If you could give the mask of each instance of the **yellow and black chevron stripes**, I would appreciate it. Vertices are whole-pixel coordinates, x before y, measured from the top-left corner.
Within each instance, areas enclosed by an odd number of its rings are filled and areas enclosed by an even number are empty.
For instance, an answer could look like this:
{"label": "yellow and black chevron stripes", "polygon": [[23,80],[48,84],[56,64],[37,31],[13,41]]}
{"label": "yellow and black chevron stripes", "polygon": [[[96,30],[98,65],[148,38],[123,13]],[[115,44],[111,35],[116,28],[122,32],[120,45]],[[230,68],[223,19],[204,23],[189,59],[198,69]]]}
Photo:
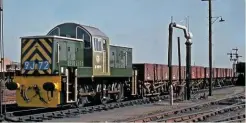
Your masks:
{"label": "yellow and black chevron stripes", "polygon": [[[41,39],[37,38],[39,39],[23,39],[22,42],[21,58],[22,68],[22,74],[51,74],[52,58],[52,39],[43,38]],[[48,61],[49,65],[50,63],[50,68],[47,70],[38,70],[38,62],[40,61]],[[35,63],[35,65],[34,70],[24,70],[24,63],[27,61],[34,61]]]}

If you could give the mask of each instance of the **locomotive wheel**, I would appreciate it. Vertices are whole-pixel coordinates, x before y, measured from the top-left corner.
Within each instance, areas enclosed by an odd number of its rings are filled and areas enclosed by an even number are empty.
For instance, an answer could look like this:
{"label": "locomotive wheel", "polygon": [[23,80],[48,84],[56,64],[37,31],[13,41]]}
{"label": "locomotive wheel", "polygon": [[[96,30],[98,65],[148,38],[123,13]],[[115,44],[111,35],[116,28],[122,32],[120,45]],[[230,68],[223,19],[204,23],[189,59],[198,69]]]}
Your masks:
{"label": "locomotive wheel", "polygon": [[[102,91],[102,87],[101,84],[98,84],[97,87],[97,91],[100,92],[95,98],[96,102],[94,103],[98,103],[105,104],[108,102],[108,95],[106,95],[105,91]],[[107,88],[106,84],[103,84],[103,90],[106,90]]]}
{"label": "locomotive wheel", "polygon": [[[78,94],[76,105],[76,107],[84,107],[84,106],[86,103],[88,99],[87,97],[79,96]],[[78,91],[78,93],[86,93],[86,91],[84,87],[80,87]]]}
{"label": "locomotive wheel", "polygon": [[117,102],[120,102],[122,99],[124,95],[124,89],[121,83],[117,83],[114,89],[115,91],[119,91],[119,93],[113,94],[113,100]]}
{"label": "locomotive wheel", "polygon": [[[106,104],[108,102],[108,98],[107,97],[109,96],[104,93],[106,92],[101,92],[100,96],[100,100],[101,104]],[[103,90],[106,90],[107,88],[106,84],[103,84]]]}

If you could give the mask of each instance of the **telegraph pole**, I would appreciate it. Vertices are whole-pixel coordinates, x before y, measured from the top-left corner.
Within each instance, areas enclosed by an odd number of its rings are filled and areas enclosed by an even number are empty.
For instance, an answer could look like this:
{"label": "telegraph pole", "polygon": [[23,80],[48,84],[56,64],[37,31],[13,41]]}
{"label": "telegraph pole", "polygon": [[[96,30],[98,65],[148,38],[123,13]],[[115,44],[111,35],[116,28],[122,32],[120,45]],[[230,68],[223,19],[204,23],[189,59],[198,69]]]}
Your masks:
{"label": "telegraph pole", "polygon": [[209,2],[209,77],[210,75],[209,82],[209,96],[212,96],[212,2],[211,0],[207,1]]}
{"label": "telegraph pole", "polygon": [[209,11],[209,96],[212,96],[212,60],[213,62],[212,57],[212,23],[213,25],[212,18],[212,0],[200,0],[203,1],[208,1]]}
{"label": "telegraph pole", "polygon": [[[212,96],[212,60],[213,62],[212,55],[212,25],[216,20],[220,18],[219,22],[221,22],[226,21],[222,19],[222,16],[216,17],[212,17],[212,0],[200,0],[203,1],[208,1],[209,7],[209,77],[210,75],[209,80],[209,96]],[[212,22],[212,18],[217,18],[213,21]]]}
{"label": "telegraph pole", "polygon": [[3,100],[3,96],[4,92],[3,94],[4,77],[4,50],[3,35],[3,0],[0,0],[0,47],[1,63],[1,69],[2,75],[1,73],[0,93],[1,93],[0,98],[0,115],[2,121],[3,115],[3,103],[2,105]]}

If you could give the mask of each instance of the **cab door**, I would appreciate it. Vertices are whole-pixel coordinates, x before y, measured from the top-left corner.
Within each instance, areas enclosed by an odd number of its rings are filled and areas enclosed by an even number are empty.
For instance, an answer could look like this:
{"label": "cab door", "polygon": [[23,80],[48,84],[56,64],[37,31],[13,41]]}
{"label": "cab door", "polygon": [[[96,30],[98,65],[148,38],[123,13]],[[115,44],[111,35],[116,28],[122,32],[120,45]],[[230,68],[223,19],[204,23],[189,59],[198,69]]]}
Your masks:
{"label": "cab door", "polygon": [[109,74],[109,66],[110,68],[109,61],[109,46],[107,41],[106,40],[102,40],[102,44],[103,54],[103,73],[108,74]]}
{"label": "cab door", "polygon": [[106,39],[105,41],[100,38],[92,38],[94,39],[93,42],[93,74],[96,75],[105,75],[109,73],[109,68],[107,67],[109,67],[108,63],[109,65],[108,50],[108,45]]}

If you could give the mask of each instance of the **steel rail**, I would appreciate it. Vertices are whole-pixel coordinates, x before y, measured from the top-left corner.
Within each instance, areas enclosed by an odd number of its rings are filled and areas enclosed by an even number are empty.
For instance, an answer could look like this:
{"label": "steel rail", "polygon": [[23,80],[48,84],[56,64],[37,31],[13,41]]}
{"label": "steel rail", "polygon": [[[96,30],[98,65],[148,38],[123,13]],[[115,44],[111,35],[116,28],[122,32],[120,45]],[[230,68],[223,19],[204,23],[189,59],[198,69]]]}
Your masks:
{"label": "steel rail", "polygon": [[245,120],[245,113],[243,114],[239,113],[241,114],[237,114],[233,116],[230,116],[226,118],[214,121],[215,122],[226,122],[224,121],[231,122],[231,121],[236,122],[237,120],[241,121],[239,120]]}
{"label": "steel rail", "polygon": [[199,115],[196,116],[187,120],[184,120],[184,122],[200,122],[205,120],[206,118],[220,114],[227,113],[225,112],[232,111],[240,109],[245,108],[245,104],[241,104],[239,105],[235,105],[220,109],[218,109],[218,110],[207,113],[206,113]]}
{"label": "steel rail", "polygon": [[242,102],[240,102],[229,106],[227,106],[223,108],[218,109],[215,111],[213,110],[215,109],[210,109],[205,111],[197,112],[189,114],[185,114],[181,116],[175,116],[168,118],[157,120],[154,122],[179,122],[183,121],[187,122],[185,121],[189,122],[187,121],[191,122],[192,120],[193,119],[197,117],[201,118],[199,117],[202,115],[210,114],[214,112],[215,112],[219,111],[219,113],[224,113],[220,111],[223,110],[221,109],[230,109],[238,106],[239,105],[245,105],[240,103]]}
{"label": "steel rail", "polygon": [[227,100],[231,98],[238,98],[234,96],[239,95],[244,95],[240,93],[240,94],[231,95],[231,96],[220,99],[218,99],[214,101],[210,101],[198,104],[194,106],[190,106],[175,110],[168,111],[164,110],[159,110],[145,115],[134,117],[129,118],[125,119],[117,120],[113,122],[146,122],[155,121],[159,119],[165,118],[167,116],[174,115],[172,114],[177,114],[189,111],[193,111],[200,108],[201,107],[207,106],[208,105],[220,103],[225,100]]}
{"label": "steel rail", "polygon": [[246,122],[246,119],[244,118],[241,119],[231,120],[226,121],[229,122],[238,122],[236,123],[241,122]]}

